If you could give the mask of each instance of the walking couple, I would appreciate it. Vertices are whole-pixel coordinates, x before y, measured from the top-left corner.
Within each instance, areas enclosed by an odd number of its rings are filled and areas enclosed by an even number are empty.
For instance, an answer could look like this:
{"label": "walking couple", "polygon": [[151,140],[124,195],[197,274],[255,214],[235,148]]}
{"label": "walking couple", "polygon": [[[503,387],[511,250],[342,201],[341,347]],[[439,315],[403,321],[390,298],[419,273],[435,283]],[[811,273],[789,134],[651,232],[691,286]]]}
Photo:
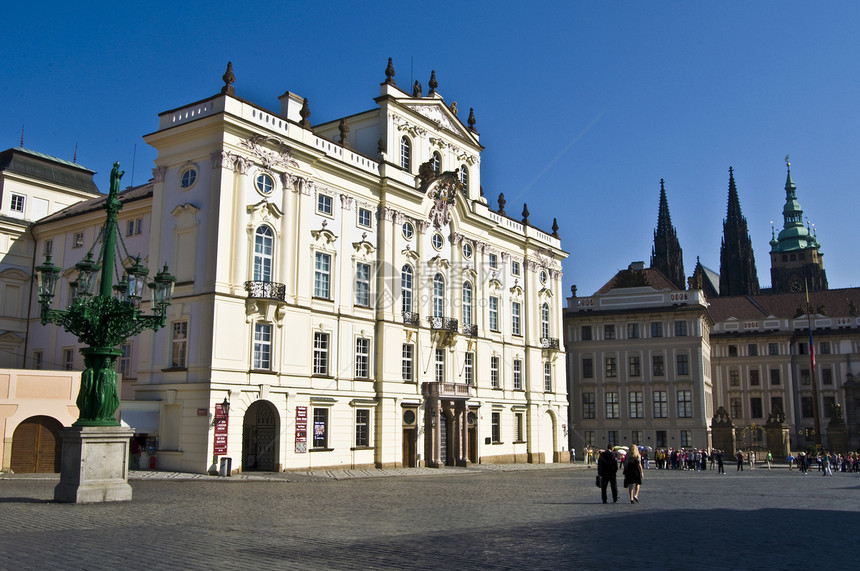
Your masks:
{"label": "walking couple", "polygon": [[[622,472],[624,476],[624,487],[628,489],[631,504],[640,502],[638,496],[643,474],[642,463],[642,458],[637,446],[633,445],[622,462]],[[618,495],[616,475],[618,470],[618,464],[615,454],[610,447],[599,454],[597,464],[598,475],[600,480],[602,502],[607,504],[607,486],[611,489],[613,502],[618,502]]]}

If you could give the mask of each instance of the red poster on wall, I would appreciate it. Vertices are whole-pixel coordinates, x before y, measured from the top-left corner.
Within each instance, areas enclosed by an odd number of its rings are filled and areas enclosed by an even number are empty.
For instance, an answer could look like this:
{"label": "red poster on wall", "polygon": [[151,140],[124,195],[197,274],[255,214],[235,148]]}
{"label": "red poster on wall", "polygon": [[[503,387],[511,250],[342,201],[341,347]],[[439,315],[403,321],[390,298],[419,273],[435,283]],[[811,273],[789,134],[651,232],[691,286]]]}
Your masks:
{"label": "red poster on wall", "polygon": [[220,404],[216,404],[215,407],[214,444],[214,455],[227,455],[227,450],[228,418],[222,409]]}
{"label": "red poster on wall", "polygon": [[297,406],[296,409],[295,453],[303,453],[307,452],[307,407],[303,406]]}

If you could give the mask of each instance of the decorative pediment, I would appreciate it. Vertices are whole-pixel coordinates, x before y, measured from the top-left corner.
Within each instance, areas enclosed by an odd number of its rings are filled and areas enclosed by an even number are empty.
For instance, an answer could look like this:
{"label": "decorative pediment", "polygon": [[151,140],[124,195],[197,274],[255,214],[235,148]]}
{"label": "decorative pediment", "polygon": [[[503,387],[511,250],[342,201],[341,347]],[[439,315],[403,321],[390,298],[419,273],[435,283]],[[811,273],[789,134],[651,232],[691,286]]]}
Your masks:
{"label": "decorative pediment", "polygon": [[458,125],[459,121],[452,119],[450,110],[442,104],[433,102],[429,104],[404,104],[406,108],[424,117],[441,129],[447,130],[463,138],[471,139],[472,138],[461,125]]}
{"label": "decorative pediment", "polygon": [[[265,168],[270,170],[276,167],[299,167],[298,163],[292,159],[291,151],[286,142],[277,137],[271,136],[256,135],[240,142],[241,146],[249,150],[254,156]],[[268,147],[275,147],[271,151]]]}
{"label": "decorative pediment", "polygon": [[263,321],[276,324],[280,329],[283,325],[287,307],[285,302],[271,299],[258,298],[252,299],[250,298],[246,300],[246,322],[250,323],[254,321]]}
{"label": "decorative pediment", "polygon": [[428,267],[438,270],[443,270],[447,271],[450,267],[450,263],[448,259],[443,258],[439,255],[436,255],[428,261]]}
{"label": "decorative pediment", "polygon": [[196,214],[199,212],[199,208],[192,204],[188,203],[184,203],[175,207],[170,211],[176,220],[176,229],[186,229],[195,227],[197,224]]}
{"label": "decorative pediment", "polygon": [[551,299],[554,295],[553,290],[547,287],[541,287],[541,288],[538,293],[538,296],[543,299]]}
{"label": "decorative pediment", "polygon": [[24,337],[17,334],[15,332],[7,331],[0,335],[0,343],[11,344],[21,344],[25,341]]}
{"label": "decorative pediment", "polygon": [[500,293],[502,286],[502,282],[498,278],[495,272],[492,274],[488,284],[492,293]]}
{"label": "decorative pediment", "polygon": [[331,245],[337,240],[337,236],[330,230],[326,228],[327,224],[327,220],[323,220],[320,230],[311,230],[312,236],[317,243],[327,246]]}
{"label": "decorative pediment", "polygon": [[509,290],[512,296],[516,298],[522,298],[524,291],[522,287],[518,284],[518,280],[515,280],[514,284]]}
{"label": "decorative pediment", "polygon": [[409,245],[407,244],[406,248],[400,252],[406,259],[414,262],[418,261],[420,257],[417,251],[411,249]]}
{"label": "decorative pediment", "polygon": [[372,254],[376,251],[376,247],[370,242],[366,240],[367,233],[366,232],[362,234],[362,240],[358,242],[353,242],[353,247],[357,255],[364,258]]}
{"label": "decorative pediment", "polygon": [[264,199],[257,203],[246,207],[247,212],[251,215],[252,220],[259,221],[265,220],[269,218],[280,219],[283,215],[283,211],[276,205]]}
{"label": "decorative pediment", "polygon": [[471,265],[468,265],[464,268],[463,273],[464,279],[468,280],[473,281],[477,280],[477,273],[474,268],[471,267]]}

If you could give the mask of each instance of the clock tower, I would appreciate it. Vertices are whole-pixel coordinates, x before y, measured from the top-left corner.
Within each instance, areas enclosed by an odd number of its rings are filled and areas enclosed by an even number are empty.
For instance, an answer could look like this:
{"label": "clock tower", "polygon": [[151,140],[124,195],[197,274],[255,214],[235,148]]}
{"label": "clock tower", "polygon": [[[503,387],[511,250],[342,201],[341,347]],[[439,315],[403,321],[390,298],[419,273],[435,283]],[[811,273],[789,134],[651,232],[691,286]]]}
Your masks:
{"label": "clock tower", "polygon": [[803,292],[806,287],[810,291],[827,290],[828,286],[823,263],[823,254],[815,232],[803,224],[803,212],[797,200],[796,187],[792,179],[788,157],[786,157],[787,175],[785,188],[786,198],[783,210],[784,226],[778,235],[774,234],[770,243],[772,289],[774,293],[789,292]]}

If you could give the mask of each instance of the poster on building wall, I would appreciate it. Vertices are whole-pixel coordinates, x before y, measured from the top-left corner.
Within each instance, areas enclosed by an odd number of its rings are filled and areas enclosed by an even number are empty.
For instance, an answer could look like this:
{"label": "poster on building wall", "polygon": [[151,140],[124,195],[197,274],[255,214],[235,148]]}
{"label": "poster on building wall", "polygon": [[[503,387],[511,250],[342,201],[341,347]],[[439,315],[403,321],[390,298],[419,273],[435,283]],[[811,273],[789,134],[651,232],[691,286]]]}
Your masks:
{"label": "poster on building wall", "polygon": [[227,455],[227,449],[228,417],[221,408],[221,404],[215,404],[214,447],[214,455]]}
{"label": "poster on building wall", "polygon": [[307,452],[307,407],[303,406],[296,406],[295,451],[297,453],[303,453]]}

